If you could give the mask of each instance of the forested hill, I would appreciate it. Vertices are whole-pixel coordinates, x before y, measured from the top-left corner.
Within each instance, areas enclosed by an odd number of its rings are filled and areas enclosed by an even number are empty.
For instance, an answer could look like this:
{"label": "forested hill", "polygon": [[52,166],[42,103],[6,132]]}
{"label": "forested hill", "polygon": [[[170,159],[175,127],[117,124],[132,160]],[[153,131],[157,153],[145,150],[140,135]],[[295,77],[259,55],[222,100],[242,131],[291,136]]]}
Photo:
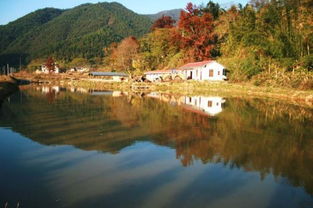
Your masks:
{"label": "forested hill", "polygon": [[103,56],[103,48],[113,42],[117,42],[126,37],[131,36],[139,37],[148,32],[152,23],[149,18],[135,13],[129,10],[119,3],[84,4],[72,9],[62,10],[49,8],[36,11],[8,24],[0,27],[0,65],[8,63],[13,64],[17,64],[22,56],[23,62],[33,59],[51,55],[58,59],[70,60],[76,57],[90,58]]}
{"label": "forested hill", "polygon": [[163,16],[169,16],[173,18],[174,20],[178,21],[180,16],[180,11],[181,13],[182,9],[172,9],[174,10],[170,10],[162,11],[158,13],[154,14],[151,14],[145,15],[154,21],[162,17]]}

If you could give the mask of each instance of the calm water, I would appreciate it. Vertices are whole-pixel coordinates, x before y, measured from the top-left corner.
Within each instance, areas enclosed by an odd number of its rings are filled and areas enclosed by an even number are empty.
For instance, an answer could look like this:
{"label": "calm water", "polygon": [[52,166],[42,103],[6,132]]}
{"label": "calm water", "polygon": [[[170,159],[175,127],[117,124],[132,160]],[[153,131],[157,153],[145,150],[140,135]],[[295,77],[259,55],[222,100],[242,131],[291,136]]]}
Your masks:
{"label": "calm water", "polygon": [[133,94],[117,92],[103,92],[80,89],[67,89],[43,87],[32,87],[15,94],[2,104],[0,118],[0,207],[28,207],[194,207],[285,208],[313,208],[313,108],[306,108],[271,100],[251,99],[247,100],[214,96],[199,96],[193,97],[153,93],[147,94]]}

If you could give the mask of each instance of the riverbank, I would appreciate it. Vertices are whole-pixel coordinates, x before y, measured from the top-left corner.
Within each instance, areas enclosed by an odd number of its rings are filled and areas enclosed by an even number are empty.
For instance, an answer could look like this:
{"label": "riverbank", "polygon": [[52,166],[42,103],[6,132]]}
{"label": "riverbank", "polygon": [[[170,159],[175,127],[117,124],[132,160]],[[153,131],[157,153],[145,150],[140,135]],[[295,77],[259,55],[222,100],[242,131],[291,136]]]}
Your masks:
{"label": "riverbank", "polygon": [[18,90],[18,85],[17,81],[13,79],[8,76],[0,76],[0,102],[2,103],[3,100],[11,94]]}
{"label": "riverbank", "polygon": [[172,82],[147,83],[129,82],[114,82],[100,81],[97,79],[92,79],[83,74],[68,75],[64,74],[50,75],[34,75],[25,73],[23,74],[17,74],[16,77],[23,79],[31,80],[36,83],[43,83],[53,85],[58,85],[72,87],[79,87],[97,90],[109,90],[130,91],[149,92],[154,91],[154,92],[178,94],[191,95],[213,95],[241,97],[246,97],[269,98],[278,99],[302,105],[313,106],[313,90],[298,90],[290,88],[265,87],[257,86],[247,83],[212,82],[200,82],[194,81]]}
{"label": "riverbank", "polygon": [[67,84],[76,87],[83,87],[93,89],[103,90],[107,89],[114,90],[121,90],[128,91],[126,90],[139,91],[151,91],[163,93],[168,93],[190,95],[213,95],[241,97],[247,97],[270,98],[278,99],[295,103],[296,104],[304,104],[308,106],[313,106],[313,90],[305,91],[297,90],[285,88],[281,88],[265,87],[254,86],[250,84],[239,84],[224,82],[197,82],[193,81],[179,82],[144,83],[113,83],[97,82],[89,80],[74,80]]}

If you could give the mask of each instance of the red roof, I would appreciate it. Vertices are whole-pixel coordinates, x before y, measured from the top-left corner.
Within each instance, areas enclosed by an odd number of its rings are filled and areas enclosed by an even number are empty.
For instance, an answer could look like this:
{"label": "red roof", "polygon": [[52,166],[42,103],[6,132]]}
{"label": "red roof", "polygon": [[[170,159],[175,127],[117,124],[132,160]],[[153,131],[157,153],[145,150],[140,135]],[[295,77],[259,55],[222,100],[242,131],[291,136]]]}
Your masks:
{"label": "red roof", "polygon": [[181,70],[188,68],[200,67],[204,65],[208,64],[212,62],[212,60],[209,60],[200,62],[189,63],[184,65],[179,68]]}

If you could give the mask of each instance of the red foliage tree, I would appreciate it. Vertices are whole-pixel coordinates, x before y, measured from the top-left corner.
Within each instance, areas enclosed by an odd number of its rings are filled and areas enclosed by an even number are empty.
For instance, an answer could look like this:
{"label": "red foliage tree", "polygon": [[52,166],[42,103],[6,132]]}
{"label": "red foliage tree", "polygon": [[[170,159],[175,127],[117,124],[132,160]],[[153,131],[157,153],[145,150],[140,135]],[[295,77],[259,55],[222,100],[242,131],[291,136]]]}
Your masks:
{"label": "red foliage tree", "polygon": [[46,61],[45,65],[48,69],[50,73],[54,71],[55,69],[55,65],[54,61],[52,57],[49,57]]}
{"label": "red foliage tree", "polygon": [[173,28],[175,23],[177,22],[169,16],[164,16],[163,14],[163,16],[156,20],[152,26],[151,29],[152,31],[158,28]]}
{"label": "red foliage tree", "polygon": [[213,16],[209,13],[203,12],[191,3],[187,3],[186,11],[181,11],[180,19],[178,25],[179,38],[181,43],[181,48],[186,50],[188,56],[190,60],[197,61],[208,59],[210,56],[210,51],[214,48],[215,36],[213,33]]}

